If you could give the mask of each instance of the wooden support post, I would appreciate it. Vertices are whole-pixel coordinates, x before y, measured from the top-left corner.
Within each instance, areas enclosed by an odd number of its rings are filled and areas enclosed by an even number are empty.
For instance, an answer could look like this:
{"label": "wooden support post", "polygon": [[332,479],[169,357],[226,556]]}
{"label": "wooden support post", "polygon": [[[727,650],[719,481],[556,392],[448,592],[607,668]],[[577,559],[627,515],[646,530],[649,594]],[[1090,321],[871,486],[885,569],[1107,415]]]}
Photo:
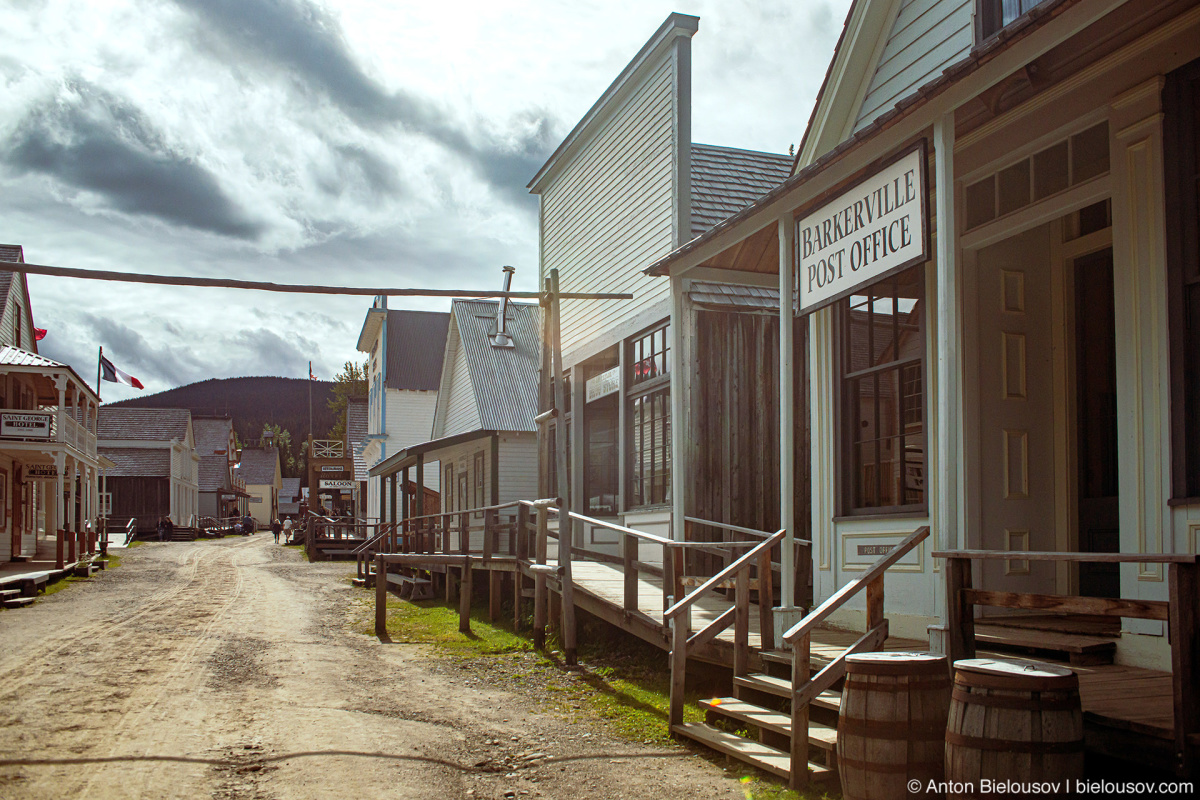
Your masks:
{"label": "wooden support post", "polygon": [[946,562],[946,572],[947,590],[946,595],[948,626],[947,633],[947,660],[952,670],[955,660],[975,658],[974,609],[967,599],[963,590],[972,588],[972,562],[967,558],[949,558]]}
{"label": "wooden support post", "polygon": [[[555,458],[557,469],[558,493],[563,499],[559,506],[558,562],[562,570],[561,592],[562,614],[560,635],[565,663],[574,666],[577,661],[572,559],[574,525],[569,515],[571,509],[568,474],[567,453],[567,438],[565,434],[556,437],[557,444]],[[554,387],[554,407],[561,411],[566,408],[564,377],[562,361],[559,271],[555,268],[550,271],[550,298],[553,323],[552,332],[553,338],[552,359],[555,378]]]}
{"label": "wooden support post", "polygon": [[77,539],[77,535],[75,531],[71,530],[66,532],[67,545],[68,549],[67,558],[67,562],[75,562],[77,559],[76,553]]}
{"label": "wooden support post", "polygon": [[884,620],[884,578],[886,573],[882,573],[869,582],[866,588],[866,630],[870,631]]}
{"label": "wooden support post", "polygon": [[382,556],[376,556],[375,563],[375,634],[382,639],[386,635],[387,576],[386,578],[387,567]]}
{"label": "wooden support post", "polygon": [[[489,621],[494,622],[500,617],[502,601],[501,592],[502,586],[501,579],[503,574],[495,570],[488,570],[488,607]],[[484,527],[483,560],[486,563],[491,561],[498,536],[498,512],[493,509],[484,512]]]}
{"label": "wooden support post", "polygon": [[1181,775],[1191,776],[1196,770],[1194,737],[1200,730],[1200,634],[1197,630],[1200,619],[1200,564],[1171,563],[1169,567],[1169,628],[1171,647],[1176,752],[1179,758],[1178,770]]}
{"label": "wooden support post", "polygon": [[471,562],[468,557],[461,569],[461,576],[459,590],[459,631],[465,633],[470,633],[470,619],[472,595],[472,588],[473,572]]}
{"label": "wooden support post", "polygon": [[809,781],[808,769],[809,757],[809,704],[797,701],[799,691],[810,681],[810,635],[804,634],[793,643],[792,680],[793,693],[791,715],[790,788],[800,790],[807,786]]}
{"label": "wooden support post", "polygon": [[628,613],[638,611],[638,573],[637,569],[638,539],[631,534],[623,533],[620,541],[623,575],[623,610]]}
{"label": "wooden support post", "polygon": [[746,675],[749,671],[749,636],[750,570],[748,564],[735,575],[735,608],[734,631],[734,675],[739,676]]}
{"label": "wooden support post", "polygon": [[65,565],[64,555],[65,537],[65,531],[62,529],[57,529],[56,534],[56,569],[63,569]]}
{"label": "wooden support post", "polygon": [[[534,579],[535,588],[534,607],[534,625],[533,636],[535,647],[544,650],[545,644],[547,617],[547,584],[546,577],[542,574],[537,574]],[[543,507],[537,507],[537,523],[535,563],[545,566],[547,555],[548,521],[548,510]]]}
{"label": "wooden support post", "polygon": [[528,541],[529,507],[523,504],[518,506],[516,528],[514,534],[515,569],[512,582],[513,594],[513,631],[520,631],[522,627],[523,593],[525,581],[521,570],[523,564],[528,558]]}
{"label": "wooden support post", "polygon": [[671,621],[672,646],[670,654],[670,671],[669,728],[682,724],[685,698],[687,631],[681,615],[677,615]]}
{"label": "wooden support post", "polygon": [[758,585],[758,603],[760,619],[760,649],[766,651],[775,649],[774,626],[773,621],[774,591],[772,561],[771,548],[767,548],[759,558],[757,567]]}

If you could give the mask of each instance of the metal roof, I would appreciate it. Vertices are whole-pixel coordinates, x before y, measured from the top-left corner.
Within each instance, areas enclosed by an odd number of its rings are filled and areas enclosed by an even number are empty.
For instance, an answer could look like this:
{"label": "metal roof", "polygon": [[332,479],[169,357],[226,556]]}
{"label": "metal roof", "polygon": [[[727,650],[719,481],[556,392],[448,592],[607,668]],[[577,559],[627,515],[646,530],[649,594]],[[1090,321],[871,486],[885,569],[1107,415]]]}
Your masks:
{"label": "metal roof", "polygon": [[278,449],[272,448],[243,448],[241,455],[239,472],[246,485],[273,485],[278,474],[279,464]]}
{"label": "metal roof", "polygon": [[691,225],[690,238],[696,237],[751,204],[787,179],[792,169],[792,156],[694,143],[691,148]]}
{"label": "metal roof", "polygon": [[[67,365],[13,346],[5,345],[0,350],[0,366],[24,366],[53,369],[71,369]],[[0,302],[0,314],[3,309],[3,302]]]}
{"label": "metal roof", "polygon": [[100,406],[98,418],[98,440],[111,440],[167,441],[174,439],[186,441],[188,426],[192,418],[189,409],[165,408],[149,408]]}
{"label": "metal roof", "polygon": [[696,304],[712,310],[748,312],[762,312],[778,314],[779,308],[779,290],[763,287],[747,286],[713,282],[694,281],[688,293],[689,299]]}
{"label": "metal roof", "polygon": [[534,420],[538,412],[538,385],[540,365],[539,307],[533,304],[509,302],[506,327],[514,343],[514,347],[494,347],[491,340],[495,334],[499,301],[479,300],[455,300],[452,309],[461,347],[466,358],[475,395],[482,429],[506,431],[535,431],[536,427]]}
{"label": "metal roof", "polygon": [[[435,453],[439,450],[498,435],[500,431],[484,429],[478,429],[445,437],[406,447],[369,469],[369,475],[373,477],[390,475],[403,469],[414,465],[419,455]],[[429,460],[437,460],[436,457]]]}
{"label": "metal roof", "polygon": [[450,313],[406,310],[388,310],[386,321],[386,349],[385,384],[387,388],[402,390],[438,390],[443,357],[450,319]]}
{"label": "metal roof", "polygon": [[98,452],[111,460],[116,465],[107,472],[109,478],[126,477],[146,477],[169,478],[171,474],[171,451],[166,448],[111,448],[99,447]]}

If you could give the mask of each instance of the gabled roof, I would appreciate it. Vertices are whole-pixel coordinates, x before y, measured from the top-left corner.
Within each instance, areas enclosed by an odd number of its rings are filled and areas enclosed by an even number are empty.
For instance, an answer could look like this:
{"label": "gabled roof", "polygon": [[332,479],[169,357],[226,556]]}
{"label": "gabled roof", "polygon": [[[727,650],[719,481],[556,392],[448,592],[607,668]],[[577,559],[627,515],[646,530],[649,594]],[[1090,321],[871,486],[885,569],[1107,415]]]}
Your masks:
{"label": "gabled roof", "polygon": [[354,478],[361,481],[367,480],[368,470],[362,456],[362,452],[368,432],[368,407],[366,398],[350,398],[346,410],[346,444],[348,451],[352,454],[354,463]]}
{"label": "gabled roof", "polygon": [[442,361],[450,318],[450,313],[406,310],[388,310],[386,320],[386,345],[385,386],[390,389],[407,390],[437,390],[441,373]]}
{"label": "gabled roof", "polygon": [[192,423],[196,450],[202,457],[214,455],[217,451],[221,451],[222,456],[228,458],[229,454],[225,452],[229,447],[229,441],[233,426],[231,417],[209,417],[193,416]]}
{"label": "gabled roof", "polygon": [[100,406],[98,421],[98,440],[128,440],[168,442],[172,439],[186,441],[191,415],[189,409],[155,408],[142,408],[118,406]]}
{"label": "gabled roof", "polygon": [[[0,317],[4,314],[11,293],[12,283],[15,276],[19,275],[24,288],[25,320],[32,332],[33,322],[31,303],[26,276],[25,272],[10,272],[6,270],[0,270]],[[0,262],[9,263],[25,263],[22,245],[0,244]],[[31,334],[30,342],[34,353],[38,352],[36,340]],[[14,344],[18,346],[22,343],[18,341]]]}
{"label": "gabled roof", "polygon": [[[208,492],[230,488],[231,484],[228,456],[224,455],[201,454],[198,466],[198,479],[199,491]],[[166,453],[166,450],[151,450],[147,452],[155,452]]]}
{"label": "gabled roof", "polygon": [[146,477],[169,478],[171,473],[171,455],[168,449],[153,448],[113,448],[99,447],[98,452],[111,460],[116,466],[108,470],[108,478],[124,477]]}
{"label": "gabled roof", "polygon": [[[513,341],[514,347],[494,347],[491,340],[495,333],[499,301],[479,300],[455,300],[452,307],[454,323],[459,333],[460,346],[468,367],[482,429],[504,431],[535,431],[534,419],[538,412],[538,381],[540,365],[539,306],[532,304],[509,302],[506,328]],[[445,363],[444,370],[453,369],[453,364]]]}
{"label": "gabled roof", "polygon": [[[0,366],[24,366],[54,369],[71,369],[67,365],[13,346],[5,345],[0,350]],[[2,313],[2,304],[0,304],[0,313]],[[0,275],[5,274],[0,271]]]}
{"label": "gabled roof", "polygon": [[792,156],[693,143],[691,150],[691,228],[689,238],[694,238],[742,209],[783,182],[791,174]]}
{"label": "gabled roof", "polygon": [[278,450],[274,448],[246,448],[242,449],[239,473],[247,485],[263,485],[274,484],[279,464]]}
{"label": "gabled roof", "polygon": [[280,500],[281,506],[285,503],[297,503],[301,493],[300,488],[301,479],[297,477],[295,478],[281,478]]}

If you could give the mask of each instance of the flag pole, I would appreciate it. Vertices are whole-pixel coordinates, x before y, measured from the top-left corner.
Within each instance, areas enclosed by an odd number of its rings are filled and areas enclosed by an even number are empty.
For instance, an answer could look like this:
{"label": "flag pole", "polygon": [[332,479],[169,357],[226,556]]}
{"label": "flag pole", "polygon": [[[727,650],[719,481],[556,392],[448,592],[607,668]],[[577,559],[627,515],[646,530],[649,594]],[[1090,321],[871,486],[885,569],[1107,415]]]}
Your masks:
{"label": "flag pole", "polygon": [[97,371],[97,379],[96,390],[97,398],[100,399],[101,375],[101,367],[103,355],[103,349],[100,345],[98,354]]}
{"label": "flag pole", "polygon": [[313,436],[312,413],[312,376],[311,359],[308,363],[308,376],[309,424],[309,438],[311,442]]}

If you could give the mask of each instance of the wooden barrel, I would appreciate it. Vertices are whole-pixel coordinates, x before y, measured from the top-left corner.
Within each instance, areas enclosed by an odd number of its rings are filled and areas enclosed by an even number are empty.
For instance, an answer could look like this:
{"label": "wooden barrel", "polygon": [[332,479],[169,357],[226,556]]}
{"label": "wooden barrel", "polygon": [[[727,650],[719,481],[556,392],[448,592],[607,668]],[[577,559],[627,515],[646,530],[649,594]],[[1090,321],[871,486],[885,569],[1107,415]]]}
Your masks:
{"label": "wooden barrel", "polygon": [[[839,714],[837,741],[838,768],[845,800],[888,800],[911,797],[929,798],[925,791],[930,781],[939,782],[943,779],[944,738],[951,688],[946,657],[928,653],[892,652],[874,652],[852,655],[846,658],[846,677]],[[909,784],[918,781],[922,790],[911,793]]]}
{"label": "wooden barrel", "polygon": [[[1067,797],[1083,773],[1083,728],[1077,675],[1065,667],[1016,659],[970,659],[955,662],[955,677],[946,735],[946,778],[949,798],[969,798],[1026,797],[1031,795]],[[1040,784],[1035,791],[1028,788],[1031,783]]]}

